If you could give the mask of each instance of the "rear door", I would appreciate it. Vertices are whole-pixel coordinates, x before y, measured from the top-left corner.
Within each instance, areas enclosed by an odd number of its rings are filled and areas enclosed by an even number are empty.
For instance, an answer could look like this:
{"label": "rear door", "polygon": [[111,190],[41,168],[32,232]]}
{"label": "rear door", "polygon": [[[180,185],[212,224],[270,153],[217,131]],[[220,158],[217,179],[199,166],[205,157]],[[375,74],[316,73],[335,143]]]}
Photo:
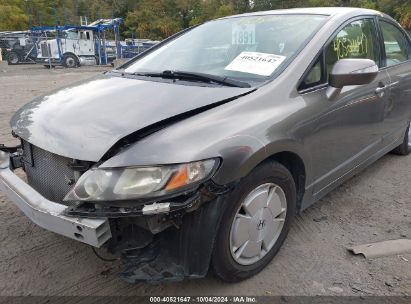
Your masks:
{"label": "rear door", "polygon": [[411,117],[411,46],[409,38],[403,29],[390,20],[383,18],[379,18],[379,25],[382,44],[383,62],[384,69],[389,74],[390,82],[385,88],[389,97],[386,101],[384,108],[384,120],[383,127],[384,139],[387,145],[399,138],[404,136],[405,130]]}

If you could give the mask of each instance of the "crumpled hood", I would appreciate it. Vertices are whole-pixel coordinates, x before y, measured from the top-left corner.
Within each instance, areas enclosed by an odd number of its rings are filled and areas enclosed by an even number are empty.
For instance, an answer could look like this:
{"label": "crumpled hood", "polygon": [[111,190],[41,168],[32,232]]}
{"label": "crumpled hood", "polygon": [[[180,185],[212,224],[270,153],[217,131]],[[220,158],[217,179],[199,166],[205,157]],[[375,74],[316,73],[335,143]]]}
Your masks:
{"label": "crumpled hood", "polygon": [[99,75],[93,79],[67,87],[35,99],[20,109],[12,118],[10,123],[13,130],[18,136],[38,147],[56,154],[75,159],[90,161],[99,161],[108,150],[118,141],[128,135],[143,128],[177,115],[219,102],[223,100],[247,93],[252,88],[218,87],[203,87],[141,80],[105,75]]}

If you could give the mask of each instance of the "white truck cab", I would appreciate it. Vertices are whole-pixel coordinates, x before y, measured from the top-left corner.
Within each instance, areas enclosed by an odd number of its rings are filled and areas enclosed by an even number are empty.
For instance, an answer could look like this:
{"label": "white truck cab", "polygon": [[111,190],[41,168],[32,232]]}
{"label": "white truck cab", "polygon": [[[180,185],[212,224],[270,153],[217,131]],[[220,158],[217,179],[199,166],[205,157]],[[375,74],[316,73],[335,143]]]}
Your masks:
{"label": "white truck cab", "polygon": [[95,55],[96,55],[94,36],[93,30],[85,30],[71,29],[60,32],[59,38],[43,40],[38,45],[38,55],[37,57],[38,61],[46,65],[53,64],[60,62],[66,67],[76,67],[82,65],[93,65],[97,63]]}

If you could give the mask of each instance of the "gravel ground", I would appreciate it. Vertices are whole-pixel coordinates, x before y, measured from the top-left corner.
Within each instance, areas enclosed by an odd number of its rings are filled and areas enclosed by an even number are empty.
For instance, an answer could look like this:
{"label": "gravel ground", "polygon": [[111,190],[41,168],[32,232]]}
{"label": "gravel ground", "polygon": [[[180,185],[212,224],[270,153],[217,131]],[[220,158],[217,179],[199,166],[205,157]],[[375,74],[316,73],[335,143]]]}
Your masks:
{"label": "gravel ground", "polygon": [[[44,230],[31,223],[13,204],[0,194],[0,295],[237,295],[411,295],[411,254],[367,260],[361,256],[353,256],[344,248],[350,245],[402,238],[411,238],[411,156],[386,155],[362,173],[356,176],[335,190],[315,205],[296,217],[288,238],[277,256],[262,273],[246,281],[236,284],[224,284],[210,275],[206,279],[184,281],[179,283],[169,283],[158,286],[143,284],[130,285],[120,280],[116,275],[121,266],[117,262],[109,263],[99,260],[87,246]],[[47,70],[42,67],[29,65],[10,67],[0,63],[0,143],[13,144],[14,140],[10,135],[9,120],[14,111],[34,97],[61,86],[90,77],[109,68],[93,67],[68,70],[63,69]]]}

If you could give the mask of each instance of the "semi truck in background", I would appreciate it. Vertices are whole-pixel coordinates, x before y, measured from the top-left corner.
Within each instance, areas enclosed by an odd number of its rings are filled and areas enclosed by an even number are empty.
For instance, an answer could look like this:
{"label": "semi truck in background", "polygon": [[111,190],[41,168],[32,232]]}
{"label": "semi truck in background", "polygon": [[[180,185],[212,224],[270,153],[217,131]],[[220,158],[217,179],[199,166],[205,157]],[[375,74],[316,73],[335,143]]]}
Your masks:
{"label": "semi truck in background", "polygon": [[[56,65],[62,65],[68,68],[73,68],[85,65],[100,65],[111,64],[115,59],[126,58],[131,58],[158,43],[158,41],[153,41],[145,39],[127,39],[124,41],[119,41],[119,27],[122,22],[121,18],[115,19],[100,19],[88,25],[56,27],[54,29],[55,37],[51,39],[45,34],[37,44],[37,62],[49,67]],[[53,30],[53,28],[45,27],[40,28],[33,28],[32,31],[39,31],[43,33],[48,30]]]}
{"label": "semi truck in background", "polygon": [[[58,65],[62,65],[69,68],[73,68],[82,65],[95,65],[100,62],[98,57],[98,53],[96,49],[96,43],[93,30],[76,28],[70,28],[56,33],[56,37],[50,38],[46,36],[37,44],[37,56],[36,60],[37,62],[45,65],[46,67]],[[108,62],[111,58],[107,58]]]}
{"label": "semi truck in background", "polygon": [[69,68],[73,68],[85,65],[103,65],[112,64],[115,59],[126,58],[131,58],[155,45],[159,42],[146,39],[127,39],[124,41],[120,41],[119,27],[122,22],[122,18],[114,19],[101,19],[89,24],[76,25],[33,27],[30,31],[12,32],[6,32],[0,33],[0,48],[2,49],[3,59],[8,61],[9,64],[28,63],[37,63],[49,68],[59,65]]}
{"label": "semi truck in background", "polygon": [[[122,22],[121,18],[114,19],[100,19],[88,25],[72,26],[40,27],[31,28],[33,33],[43,33],[42,38],[37,44],[37,56],[36,61],[48,67],[56,65],[62,65],[69,68],[73,68],[83,65],[107,64],[121,56],[121,50],[119,38],[119,27]],[[108,48],[106,36],[114,37],[114,53],[112,48]],[[49,31],[55,35],[50,38],[47,34]]]}

